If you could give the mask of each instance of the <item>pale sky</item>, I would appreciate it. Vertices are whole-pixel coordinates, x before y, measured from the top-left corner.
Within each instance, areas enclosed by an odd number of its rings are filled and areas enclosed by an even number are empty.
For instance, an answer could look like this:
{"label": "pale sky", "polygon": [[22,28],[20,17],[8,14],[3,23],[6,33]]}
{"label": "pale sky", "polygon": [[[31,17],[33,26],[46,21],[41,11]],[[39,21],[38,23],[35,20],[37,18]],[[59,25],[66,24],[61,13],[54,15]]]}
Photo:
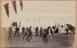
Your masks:
{"label": "pale sky", "polygon": [[[2,26],[5,27],[10,26],[11,22],[16,21],[18,22],[21,21],[21,26],[31,26],[29,25],[34,26],[50,26],[55,25],[55,22],[62,24],[66,24],[67,23],[71,24],[75,26],[75,19],[76,15],[75,11],[76,13],[75,5],[75,1],[24,1],[23,4],[23,10],[21,10],[19,3],[19,1],[17,1],[17,14],[14,12],[13,7],[11,3],[11,1],[7,1],[5,3],[3,0],[2,8],[2,12],[3,10],[2,15]],[[9,12],[10,16],[9,19],[7,16],[3,5],[7,3],[8,2],[9,4],[9,8],[10,6],[9,10],[10,14]]]}

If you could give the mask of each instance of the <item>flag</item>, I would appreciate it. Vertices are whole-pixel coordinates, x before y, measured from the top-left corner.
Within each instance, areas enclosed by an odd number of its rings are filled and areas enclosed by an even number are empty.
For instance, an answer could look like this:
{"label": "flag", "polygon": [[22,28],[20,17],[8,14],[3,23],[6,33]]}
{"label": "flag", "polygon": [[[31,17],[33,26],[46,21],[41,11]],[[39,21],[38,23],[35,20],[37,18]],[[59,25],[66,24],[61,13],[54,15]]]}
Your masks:
{"label": "flag", "polygon": [[16,2],[15,0],[11,2],[13,3],[12,4],[15,12],[17,13]]}
{"label": "flag", "polygon": [[8,17],[9,17],[9,4],[8,3],[4,5],[5,10]]}
{"label": "flag", "polygon": [[23,8],[23,1],[20,0],[20,5],[22,11]]}
{"label": "flag", "polygon": [[75,27],[74,26],[70,24],[66,24],[70,31],[74,32],[75,31]]}

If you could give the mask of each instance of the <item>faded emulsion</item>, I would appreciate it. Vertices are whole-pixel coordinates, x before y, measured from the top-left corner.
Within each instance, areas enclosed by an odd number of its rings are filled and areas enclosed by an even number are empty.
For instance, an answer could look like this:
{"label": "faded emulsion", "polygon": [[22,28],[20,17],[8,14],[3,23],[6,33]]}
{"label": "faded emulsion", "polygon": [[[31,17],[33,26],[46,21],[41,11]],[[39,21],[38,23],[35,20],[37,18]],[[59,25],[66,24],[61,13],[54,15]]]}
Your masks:
{"label": "faded emulsion", "polygon": [[[38,0],[38,1],[33,0],[27,1],[29,0],[23,1],[25,0],[19,0],[5,1],[3,0],[2,3],[2,19],[1,17],[2,23],[2,29],[3,33],[2,31],[3,42],[2,47],[7,48],[28,48],[26,47],[35,48],[73,48],[75,43],[74,44],[75,40],[75,32],[76,26],[75,28],[76,22],[76,17],[75,19],[76,15],[75,16],[76,12],[75,14],[76,11],[75,8],[76,4],[75,6],[75,1],[71,0],[72,1],[67,0],[69,1],[64,1],[54,0],[56,1],[50,0],[49,1],[43,0],[45,1],[41,0],[43,1]],[[8,2],[8,6],[7,4]],[[7,6],[4,6],[5,5]],[[7,13],[8,12],[10,13]]]}

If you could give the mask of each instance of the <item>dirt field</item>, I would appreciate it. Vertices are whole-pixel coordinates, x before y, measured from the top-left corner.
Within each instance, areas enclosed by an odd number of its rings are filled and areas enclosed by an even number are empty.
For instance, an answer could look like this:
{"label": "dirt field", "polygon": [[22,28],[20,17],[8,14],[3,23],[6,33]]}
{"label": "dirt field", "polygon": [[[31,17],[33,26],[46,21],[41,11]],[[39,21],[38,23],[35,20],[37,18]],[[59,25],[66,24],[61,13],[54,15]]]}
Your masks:
{"label": "dirt field", "polygon": [[4,30],[3,37],[4,37],[3,40],[3,46],[6,48],[6,47],[9,48],[72,48],[73,44],[74,44],[74,40],[75,34],[71,34],[67,35],[62,33],[60,34],[54,34],[52,41],[49,37],[48,42],[47,44],[43,44],[45,43],[43,42],[41,37],[39,36],[36,37],[34,34],[33,37],[31,41],[30,42],[26,42],[28,41],[22,39],[22,36],[20,32],[20,37],[16,38],[18,37],[13,37],[13,39],[12,40],[8,40],[7,32],[5,31]]}

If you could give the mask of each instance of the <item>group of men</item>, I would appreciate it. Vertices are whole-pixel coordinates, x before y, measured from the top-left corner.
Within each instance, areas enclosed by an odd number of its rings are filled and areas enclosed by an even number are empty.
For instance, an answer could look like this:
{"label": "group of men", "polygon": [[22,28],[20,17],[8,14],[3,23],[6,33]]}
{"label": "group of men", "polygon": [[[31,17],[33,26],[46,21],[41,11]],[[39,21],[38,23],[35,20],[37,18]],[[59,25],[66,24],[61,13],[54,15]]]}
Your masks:
{"label": "group of men", "polygon": [[30,43],[30,39],[31,40],[33,35],[34,35],[33,33],[35,33],[35,37],[36,36],[38,36],[42,37],[42,38],[45,44],[46,42],[47,44],[48,38],[49,35],[52,40],[53,34],[53,28],[49,27],[45,28],[42,27],[38,28],[40,27],[35,27],[34,31],[35,30],[34,32],[32,31],[32,26],[28,27],[24,27],[20,28],[21,27],[16,26],[14,27],[10,26],[8,32],[9,36],[8,37],[9,40],[12,40],[12,37],[19,37],[21,35],[19,33],[21,32],[19,32],[21,28],[22,31],[21,30],[22,34],[22,38],[23,40],[26,39],[28,43],[29,41]]}

